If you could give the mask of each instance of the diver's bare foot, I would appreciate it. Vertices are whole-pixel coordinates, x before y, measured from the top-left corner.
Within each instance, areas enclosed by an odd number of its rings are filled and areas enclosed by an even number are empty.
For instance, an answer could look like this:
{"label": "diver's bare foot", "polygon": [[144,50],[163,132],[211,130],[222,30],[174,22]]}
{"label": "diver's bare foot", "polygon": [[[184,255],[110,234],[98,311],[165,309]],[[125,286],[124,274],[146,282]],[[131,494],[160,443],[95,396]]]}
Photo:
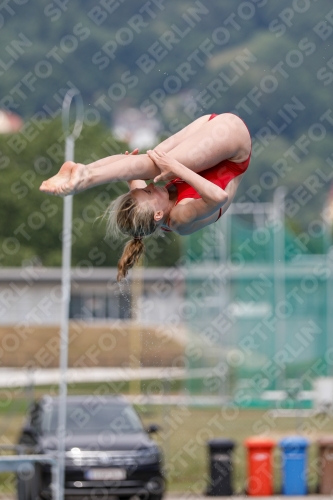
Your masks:
{"label": "diver's bare foot", "polygon": [[83,189],[82,182],[84,178],[84,171],[85,165],[75,163],[71,161],[67,161],[62,166],[57,174],[49,179],[43,182],[40,187],[40,191],[53,195],[64,196],[76,193]]}

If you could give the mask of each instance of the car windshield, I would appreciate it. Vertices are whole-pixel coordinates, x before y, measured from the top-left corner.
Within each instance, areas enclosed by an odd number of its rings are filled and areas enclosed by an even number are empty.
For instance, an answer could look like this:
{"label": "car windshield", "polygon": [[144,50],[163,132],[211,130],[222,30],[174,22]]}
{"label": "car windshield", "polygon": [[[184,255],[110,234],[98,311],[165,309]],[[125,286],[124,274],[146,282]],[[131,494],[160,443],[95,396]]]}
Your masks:
{"label": "car windshield", "polygon": [[[134,409],[130,406],[126,404],[121,404],[114,402],[90,401],[88,402],[68,402],[67,409],[66,427],[67,431],[73,434],[98,434],[102,432],[116,434],[130,434],[138,432],[142,432],[143,428],[140,420]],[[57,431],[58,415],[58,404],[49,404],[44,407],[42,425],[44,434],[53,434]]]}

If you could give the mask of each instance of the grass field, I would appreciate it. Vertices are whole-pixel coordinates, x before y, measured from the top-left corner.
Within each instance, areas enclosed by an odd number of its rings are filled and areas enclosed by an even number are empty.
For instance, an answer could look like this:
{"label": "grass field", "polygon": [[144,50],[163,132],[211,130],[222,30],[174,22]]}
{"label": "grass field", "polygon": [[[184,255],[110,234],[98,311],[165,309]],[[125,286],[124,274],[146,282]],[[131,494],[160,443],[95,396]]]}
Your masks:
{"label": "grass field", "polygon": [[[163,326],[140,326],[124,321],[84,323],[83,321],[70,321],[69,327],[68,366],[73,367],[81,366],[88,367],[110,367],[133,366],[132,356],[137,358],[142,366],[173,366],[173,361],[184,355],[186,333],[184,329],[177,328],[177,331]],[[0,344],[8,347],[1,350],[0,359],[1,366],[8,367],[21,367],[25,366],[45,368],[57,368],[59,364],[59,326],[35,325],[30,327],[25,337],[21,338],[13,326],[0,326]]]}
{"label": "grass field", "polygon": [[[312,444],[309,449],[309,468],[308,483],[310,492],[316,492],[318,477],[318,462],[316,440],[322,435],[333,434],[333,419],[327,415],[320,415],[310,418],[286,418],[272,419],[268,410],[251,409],[245,410],[234,407],[226,408],[196,408],[169,406],[139,406],[137,409],[144,424],[156,423],[161,425],[162,431],[155,437],[164,452],[169,491],[201,493],[205,491],[208,471],[207,440],[216,437],[226,437],[235,440],[237,445],[233,454],[234,472],[233,480],[236,493],[243,493],[246,487],[246,453],[242,442],[251,435],[262,434],[278,439],[297,431],[310,440]],[[27,406],[26,394],[16,390],[10,399],[7,392],[6,402],[0,398],[0,444],[15,443]],[[274,450],[275,491],[279,493],[280,483],[280,456],[278,447]],[[1,484],[0,492],[11,492],[14,488],[14,478],[10,475],[1,475],[0,480]],[[70,389],[70,393],[83,393],[90,394],[95,392],[96,387],[92,384]],[[40,388],[35,391],[37,396],[47,393],[52,393],[52,388]]]}

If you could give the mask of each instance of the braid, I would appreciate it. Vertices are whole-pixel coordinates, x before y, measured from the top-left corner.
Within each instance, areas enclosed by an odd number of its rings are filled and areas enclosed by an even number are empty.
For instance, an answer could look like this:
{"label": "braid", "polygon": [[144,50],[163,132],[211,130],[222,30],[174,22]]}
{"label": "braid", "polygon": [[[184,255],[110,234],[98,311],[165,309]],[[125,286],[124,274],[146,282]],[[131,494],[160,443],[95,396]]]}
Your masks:
{"label": "braid", "polygon": [[107,233],[113,235],[125,234],[133,237],[125,246],[121,257],[118,263],[118,269],[117,282],[125,278],[128,272],[138,261],[144,252],[144,248],[143,237],[153,234],[157,228],[154,218],[154,211],[147,203],[139,203],[132,197],[131,192],[118,197],[115,201],[112,202],[107,211],[108,216]]}
{"label": "braid", "polygon": [[137,263],[141,256],[144,252],[144,244],[141,238],[136,238],[131,240],[126,244],[124,248],[123,253],[118,263],[118,269],[117,280],[118,282],[124,279],[131,268]]}

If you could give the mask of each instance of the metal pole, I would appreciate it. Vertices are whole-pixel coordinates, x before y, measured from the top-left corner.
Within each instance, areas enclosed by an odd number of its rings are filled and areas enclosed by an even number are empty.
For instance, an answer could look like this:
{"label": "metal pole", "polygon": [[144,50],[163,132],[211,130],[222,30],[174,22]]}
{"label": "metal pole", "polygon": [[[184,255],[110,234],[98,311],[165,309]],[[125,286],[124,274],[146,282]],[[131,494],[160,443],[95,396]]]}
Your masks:
{"label": "metal pole", "polygon": [[[275,304],[285,301],[285,223],[284,216],[286,187],[280,187],[275,190],[273,204],[274,219],[280,223],[280,229],[275,233],[274,250],[274,280]],[[278,318],[276,323],[275,336],[275,352],[277,352],[283,348],[285,343],[285,322],[282,318]],[[277,380],[275,389],[283,390],[283,384],[285,377],[285,373],[281,373]]]}
{"label": "metal pole", "polygon": [[[327,275],[326,282],[326,312],[325,310],[326,318],[326,352],[329,352],[332,347],[331,334],[333,321],[332,323],[332,309],[331,305],[333,293],[333,281],[332,277],[333,269],[332,262],[333,256],[332,233],[332,225],[327,220],[325,223],[325,240],[324,257],[326,264]],[[332,377],[333,375],[332,367],[326,360],[326,375]]]}
{"label": "metal pole", "polygon": [[[64,496],[65,445],[66,429],[66,408],[67,386],[68,349],[69,315],[71,280],[72,211],[73,199],[72,195],[64,198],[62,245],[62,297],[60,338],[59,395],[58,418],[58,454],[57,471],[56,476],[58,487],[55,492],[56,500],[62,500]],[[80,92],[76,89],[70,89],[65,96],[62,109],[62,122],[64,135],[66,136],[65,151],[65,161],[74,161],[74,144],[75,140],[81,133],[83,122],[83,104]],[[74,97],[76,97],[76,118],[74,127],[71,133],[69,131],[69,115],[71,103]]]}
{"label": "metal pole", "polygon": [[[230,226],[230,214],[227,212],[221,220],[220,228],[221,240],[220,242],[221,246],[221,251],[220,255],[219,266],[223,265],[223,266],[227,267],[230,261],[231,251],[231,245],[229,228]],[[227,366],[226,358],[224,355],[224,361],[226,368],[226,372],[224,375],[222,369],[219,383],[219,395],[221,399],[230,396],[230,389],[229,370]],[[224,297],[224,303],[221,307],[227,311],[232,301],[231,296],[231,291],[232,287],[230,274],[225,285],[223,282],[223,278],[220,276],[220,287],[221,297]],[[227,349],[231,349],[231,343],[228,343]],[[221,330],[222,337],[223,339],[223,333]],[[219,361],[222,361],[221,356]]]}
{"label": "metal pole", "polygon": [[140,305],[140,299],[143,293],[143,271],[142,258],[141,258],[134,268],[132,274],[131,286],[132,304],[131,318],[130,335],[130,367],[138,373],[138,376],[130,381],[129,386],[130,394],[140,394],[141,390],[141,380],[139,375],[141,364],[141,357],[142,343],[141,334],[142,334]]}
{"label": "metal pole", "polygon": [[[234,282],[230,272],[229,272],[232,265],[231,254],[232,256],[232,217],[236,216],[238,212],[232,209],[236,208],[231,205],[228,211],[225,215],[224,222],[222,218],[226,240],[226,250],[225,263],[228,268],[225,289],[226,302],[225,309],[227,310],[235,299],[235,291],[237,294],[237,277],[234,277]],[[227,379],[226,383],[225,396],[231,398],[235,392],[239,377],[237,379],[233,384],[230,365],[226,362],[227,370]],[[228,349],[237,349],[239,338],[239,334],[233,336],[233,337],[228,344]],[[237,332],[240,330],[237,327]]]}

